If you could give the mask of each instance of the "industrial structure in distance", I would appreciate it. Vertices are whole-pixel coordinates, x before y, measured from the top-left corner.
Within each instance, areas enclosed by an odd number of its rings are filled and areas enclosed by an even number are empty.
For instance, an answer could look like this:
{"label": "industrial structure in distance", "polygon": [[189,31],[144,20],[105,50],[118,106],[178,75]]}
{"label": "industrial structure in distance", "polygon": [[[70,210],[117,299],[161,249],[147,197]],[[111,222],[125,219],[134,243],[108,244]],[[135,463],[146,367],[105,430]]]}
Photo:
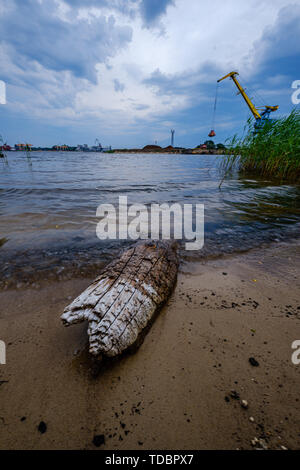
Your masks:
{"label": "industrial structure in distance", "polygon": [[28,143],[19,143],[14,145],[14,147],[9,146],[7,143],[0,145],[0,157],[3,152],[10,151],[30,152],[33,151],[48,151],[71,152],[90,152],[113,153],[163,153],[186,154],[219,154],[225,152],[225,147],[222,143],[216,144],[211,140],[208,140],[194,148],[187,148],[174,146],[175,129],[171,129],[171,145],[164,147],[157,145],[157,143],[144,146],[143,148],[126,148],[112,149],[112,146],[103,147],[98,139],[95,139],[95,142],[93,146],[88,146],[88,144],[79,144],[76,146],[71,146],[64,144],[60,144],[49,147],[36,147]]}

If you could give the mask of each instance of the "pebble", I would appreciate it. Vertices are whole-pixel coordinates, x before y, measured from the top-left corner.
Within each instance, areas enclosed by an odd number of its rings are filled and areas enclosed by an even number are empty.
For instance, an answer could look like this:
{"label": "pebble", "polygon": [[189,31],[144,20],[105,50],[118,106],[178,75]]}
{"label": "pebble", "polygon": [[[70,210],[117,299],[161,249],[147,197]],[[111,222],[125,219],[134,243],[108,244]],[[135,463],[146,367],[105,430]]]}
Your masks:
{"label": "pebble", "polygon": [[248,409],[249,406],[247,401],[246,400],[242,400],[241,403],[242,408],[247,409]]}
{"label": "pebble", "polygon": [[255,421],[254,417],[251,416],[249,419],[250,422],[254,423]]}
{"label": "pebble", "polygon": [[263,439],[259,439],[259,445],[260,445],[262,449],[267,450],[268,450],[268,446],[265,440]]}
{"label": "pebble", "polygon": [[258,446],[258,448],[260,448],[264,450],[268,450],[268,446],[265,440],[263,439],[259,439],[256,437],[252,440],[251,441],[251,445],[254,447]]}

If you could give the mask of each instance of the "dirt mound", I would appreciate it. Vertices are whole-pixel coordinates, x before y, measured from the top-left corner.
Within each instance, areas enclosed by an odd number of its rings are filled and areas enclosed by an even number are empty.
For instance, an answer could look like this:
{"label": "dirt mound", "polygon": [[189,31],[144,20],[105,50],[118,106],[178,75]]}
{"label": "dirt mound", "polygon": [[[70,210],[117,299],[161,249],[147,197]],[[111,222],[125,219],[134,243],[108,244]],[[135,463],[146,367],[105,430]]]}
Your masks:
{"label": "dirt mound", "polygon": [[143,150],[152,151],[162,150],[162,147],[155,145],[146,145],[143,149]]}
{"label": "dirt mound", "polygon": [[174,147],[171,145],[170,145],[166,147],[165,146],[164,150],[174,150]]}

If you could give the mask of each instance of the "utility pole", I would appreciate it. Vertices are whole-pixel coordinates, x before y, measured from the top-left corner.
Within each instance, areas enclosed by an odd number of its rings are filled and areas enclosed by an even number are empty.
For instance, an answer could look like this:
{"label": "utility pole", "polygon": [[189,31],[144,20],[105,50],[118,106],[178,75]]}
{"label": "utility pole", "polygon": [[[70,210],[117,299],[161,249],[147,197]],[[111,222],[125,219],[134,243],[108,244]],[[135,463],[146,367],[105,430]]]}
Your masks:
{"label": "utility pole", "polygon": [[175,131],[173,128],[171,131],[171,146],[174,147],[174,137]]}

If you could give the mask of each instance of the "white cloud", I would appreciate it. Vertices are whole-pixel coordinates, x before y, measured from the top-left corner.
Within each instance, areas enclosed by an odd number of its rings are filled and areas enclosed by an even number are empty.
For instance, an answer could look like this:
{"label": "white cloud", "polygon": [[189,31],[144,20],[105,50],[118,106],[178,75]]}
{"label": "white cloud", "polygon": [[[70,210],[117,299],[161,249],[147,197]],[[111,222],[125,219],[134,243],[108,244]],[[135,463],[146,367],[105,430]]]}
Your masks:
{"label": "white cloud", "polygon": [[161,35],[155,30],[146,30],[140,27],[139,19],[132,23],[133,31],[133,40],[127,54],[132,58],[133,56],[147,74],[158,68],[164,73],[171,74],[181,73],[187,70],[197,69],[204,63],[211,61],[225,70],[238,66],[251,67],[245,60],[253,45],[261,36],[265,28],[275,22],[279,11],[283,6],[291,4],[289,0],[276,0],[272,1],[252,0],[237,3],[237,0],[215,0],[203,2],[196,0],[176,0],[176,7],[169,8],[162,20],[165,28],[165,34]]}
{"label": "white cloud", "polygon": [[[167,95],[163,96],[159,96],[152,90],[144,85],[141,80],[143,76],[142,72],[136,74],[132,72],[130,64],[115,64],[111,61],[112,67],[108,68],[103,65],[98,66],[98,85],[90,85],[88,89],[77,94],[75,102],[75,108],[78,112],[89,113],[93,113],[97,116],[101,117],[105,113],[109,120],[109,112],[113,111],[123,116],[124,121],[123,125],[134,124],[137,119],[147,118],[151,120],[155,116],[167,113],[173,110],[182,108],[187,105],[188,96],[171,96]],[[116,79],[125,85],[121,93],[115,89],[115,81]]]}

